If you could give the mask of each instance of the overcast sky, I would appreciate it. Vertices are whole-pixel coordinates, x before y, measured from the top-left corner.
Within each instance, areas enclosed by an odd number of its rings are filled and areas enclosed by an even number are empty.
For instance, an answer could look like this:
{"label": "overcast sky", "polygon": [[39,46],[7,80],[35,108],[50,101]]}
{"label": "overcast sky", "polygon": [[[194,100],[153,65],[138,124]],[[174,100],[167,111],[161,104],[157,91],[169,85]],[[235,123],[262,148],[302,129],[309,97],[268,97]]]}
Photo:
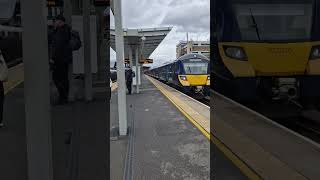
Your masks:
{"label": "overcast sky", "polygon": [[[189,32],[189,40],[209,40],[210,36],[210,0],[122,0],[123,24],[123,28],[152,28],[173,26],[172,30],[164,40],[152,54],[150,58],[154,59],[154,65],[162,64],[167,61],[174,60],[176,57],[176,46],[180,40],[186,40],[186,33]],[[111,55],[111,61],[115,61],[115,53],[110,47]],[[110,24],[114,28],[114,18],[112,14]]]}

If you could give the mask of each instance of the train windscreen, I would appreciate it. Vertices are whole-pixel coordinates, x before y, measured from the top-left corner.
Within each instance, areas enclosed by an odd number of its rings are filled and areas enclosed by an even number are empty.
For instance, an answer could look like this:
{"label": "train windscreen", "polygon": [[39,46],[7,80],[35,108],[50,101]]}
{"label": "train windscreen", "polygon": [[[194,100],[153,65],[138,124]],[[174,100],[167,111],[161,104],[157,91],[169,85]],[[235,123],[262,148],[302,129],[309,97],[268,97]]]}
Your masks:
{"label": "train windscreen", "polygon": [[313,1],[308,0],[297,3],[295,0],[294,3],[275,3],[234,3],[233,6],[234,10],[237,20],[241,35],[242,40],[253,41],[271,41],[294,40],[310,40],[311,36],[313,17]]}
{"label": "train windscreen", "polygon": [[186,74],[208,74],[208,62],[206,62],[201,60],[197,62],[192,61],[192,60],[192,59],[188,61],[190,62],[185,62],[183,63],[184,69]]}
{"label": "train windscreen", "polygon": [[17,1],[15,0],[0,0],[0,24],[1,24],[6,21],[7,21],[11,18],[13,17],[15,9],[15,6]]}

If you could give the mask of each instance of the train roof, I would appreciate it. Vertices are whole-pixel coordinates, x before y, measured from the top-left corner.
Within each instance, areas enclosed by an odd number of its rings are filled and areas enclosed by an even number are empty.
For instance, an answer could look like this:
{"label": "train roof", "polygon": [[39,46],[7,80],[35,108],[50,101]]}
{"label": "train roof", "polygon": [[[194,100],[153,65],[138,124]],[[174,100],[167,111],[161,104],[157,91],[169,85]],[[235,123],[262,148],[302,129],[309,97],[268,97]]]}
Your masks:
{"label": "train roof", "polygon": [[150,68],[149,70],[157,69],[158,68],[163,67],[170,64],[174,62],[175,61],[168,61],[164,63],[155,67]]}
{"label": "train roof", "polygon": [[182,61],[185,60],[195,58],[209,60],[207,57],[201,54],[193,53],[188,54],[184,55],[180,57],[175,61],[182,60]]}
{"label": "train roof", "polygon": [[180,60],[181,61],[182,61],[194,58],[202,59],[210,61],[209,60],[206,56],[205,56],[201,54],[193,53],[188,54],[184,55],[173,61],[166,62],[163,64],[156,67],[151,68],[150,70],[156,69],[162,67],[163,67],[176,62]]}

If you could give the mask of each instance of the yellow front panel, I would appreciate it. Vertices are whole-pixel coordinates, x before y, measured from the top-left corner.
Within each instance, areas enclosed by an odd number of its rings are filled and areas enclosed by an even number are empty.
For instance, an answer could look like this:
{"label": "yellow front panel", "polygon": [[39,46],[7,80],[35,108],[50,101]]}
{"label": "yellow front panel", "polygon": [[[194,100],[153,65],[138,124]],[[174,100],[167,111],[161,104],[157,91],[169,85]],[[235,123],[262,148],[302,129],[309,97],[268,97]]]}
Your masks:
{"label": "yellow front panel", "polygon": [[182,80],[180,76],[178,76],[179,82],[180,82],[182,86],[190,86],[190,84],[187,79],[186,81],[184,80]]}
{"label": "yellow front panel", "polygon": [[[283,43],[279,44],[275,43],[243,43],[233,42],[231,43],[219,43],[219,48],[223,61],[227,68],[231,71],[234,76],[239,77],[266,76],[277,76],[298,75],[305,74],[309,66],[310,72],[316,73],[314,72],[320,73],[320,68],[319,70],[320,65],[315,69],[311,67],[308,65],[309,59],[310,54],[312,46],[320,44],[320,42],[292,43]],[[243,61],[230,58],[226,56],[223,49],[223,45],[232,46],[237,46],[243,48],[248,58],[248,61]],[[309,64],[314,64],[318,65],[319,64],[314,62],[319,60],[314,60]]]}
{"label": "yellow front panel", "polygon": [[207,84],[207,81],[208,75],[186,75],[187,79],[188,83],[189,81],[190,86],[203,86]]}

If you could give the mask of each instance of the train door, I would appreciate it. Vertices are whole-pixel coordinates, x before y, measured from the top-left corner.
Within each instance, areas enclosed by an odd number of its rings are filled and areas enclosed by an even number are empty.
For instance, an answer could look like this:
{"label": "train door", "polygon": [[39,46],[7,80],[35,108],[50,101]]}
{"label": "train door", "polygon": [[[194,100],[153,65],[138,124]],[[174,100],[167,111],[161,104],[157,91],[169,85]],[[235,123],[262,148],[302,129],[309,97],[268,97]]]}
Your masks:
{"label": "train door", "polygon": [[171,83],[172,83],[173,79],[173,65],[171,64],[169,65],[168,74],[168,82]]}
{"label": "train door", "polygon": [[178,61],[174,63],[174,82],[177,84],[179,84],[179,79],[178,78],[180,70],[179,65],[179,61]]}

